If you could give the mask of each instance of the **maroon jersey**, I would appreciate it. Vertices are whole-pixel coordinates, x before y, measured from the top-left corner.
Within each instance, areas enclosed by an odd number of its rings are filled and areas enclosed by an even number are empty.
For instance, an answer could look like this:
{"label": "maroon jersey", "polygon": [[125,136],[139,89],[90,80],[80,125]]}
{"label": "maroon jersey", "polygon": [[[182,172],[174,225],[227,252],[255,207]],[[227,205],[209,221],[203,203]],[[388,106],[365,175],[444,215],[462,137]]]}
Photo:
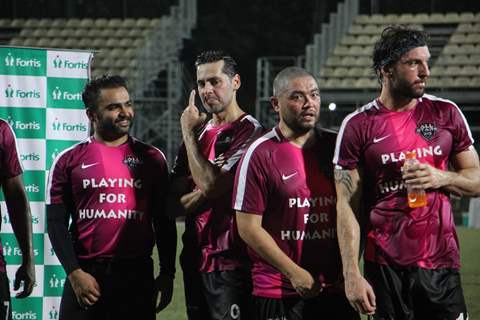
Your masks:
{"label": "maroon jersey", "polygon": [[449,195],[441,189],[427,190],[427,206],[413,209],[408,206],[406,188],[402,179],[401,168],[404,162],[406,152],[415,151],[419,161],[429,164],[441,170],[448,170],[449,158],[472,147],[473,141],[467,122],[458,107],[450,101],[425,94],[412,109],[401,112],[393,112],[386,108],[377,99],[366,105],[346,117],[342,124],[338,138],[333,162],[341,169],[363,168],[363,198],[369,218],[367,240],[364,259],[384,264],[403,266],[417,266],[430,269],[443,268],[459,268],[460,262],[458,241],[455,229]]}
{"label": "maroon jersey", "polygon": [[[196,258],[200,261],[198,267],[201,272],[211,272],[217,270],[233,270],[243,265],[237,245],[240,240],[236,231],[233,218],[234,212],[231,207],[231,192],[230,191],[214,199],[207,200],[195,212],[188,215],[186,219],[186,227],[183,239],[185,246],[193,246],[201,249],[201,256]],[[258,121],[249,115],[244,115],[233,122],[219,126],[213,125],[212,121],[208,122],[201,131],[199,137],[199,143],[202,154],[212,162],[220,156],[225,159],[221,166],[223,170],[235,172],[238,161],[248,145],[261,134],[262,128]],[[189,176],[192,191],[198,188],[191,177],[184,144],[182,145],[173,169],[173,176]]]}
{"label": "maroon jersey", "polygon": [[[3,182],[7,179],[17,176],[23,172],[18,154],[16,143],[16,138],[14,133],[8,123],[2,119],[0,119],[0,185],[3,185]],[[0,271],[5,273],[5,262],[3,254],[3,248],[0,242]],[[6,212],[2,214],[7,214]]]}
{"label": "maroon jersey", "polygon": [[91,138],[63,151],[56,159],[51,168],[47,190],[47,204],[63,204],[72,218],[70,230],[77,258],[88,259],[98,257],[115,257],[126,258],[144,255],[150,255],[154,244],[152,221],[154,215],[163,214],[163,204],[168,187],[168,170],[165,157],[161,151],[130,137],[126,143],[116,147],[105,145]]}
{"label": "maroon jersey", "polygon": [[[322,130],[318,132],[315,146],[302,149],[292,144],[282,136],[280,130],[276,127],[253,143],[243,157],[236,175],[233,198],[233,205],[235,210],[253,214],[262,215],[262,226],[272,237],[281,250],[297,264],[309,271],[313,277],[323,284],[330,285],[341,279],[341,262],[336,234],[336,197],[333,176],[333,166],[331,162],[335,145],[336,134]],[[252,272],[254,288],[254,295],[273,298],[289,297],[298,295],[288,279],[252,250],[248,250],[254,266]]]}

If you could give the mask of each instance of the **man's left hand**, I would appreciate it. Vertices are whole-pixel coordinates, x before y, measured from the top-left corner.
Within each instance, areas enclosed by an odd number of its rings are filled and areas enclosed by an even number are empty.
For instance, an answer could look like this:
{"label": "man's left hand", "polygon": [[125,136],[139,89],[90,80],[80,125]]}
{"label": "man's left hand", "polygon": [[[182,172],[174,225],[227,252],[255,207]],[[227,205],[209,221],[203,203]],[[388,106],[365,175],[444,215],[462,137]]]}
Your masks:
{"label": "man's left hand", "polygon": [[415,188],[426,189],[438,189],[442,187],[447,184],[446,181],[448,181],[448,172],[436,168],[426,163],[417,163],[419,164],[412,165],[407,168],[404,167],[402,177],[405,181],[405,183]]}
{"label": "man's left hand", "polygon": [[27,297],[32,293],[35,283],[35,271],[33,263],[23,263],[18,269],[15,275],[14,286],[14,290],[19,290],[22,282],[23,282],[23,290],[16,294],[16,298],[23,298]]}
{"label": "man's left hand", "polygon": [[[158,313],[168,306],[172,299],[173,291],[173,279],[169,276],[160,274],[155,280],[154,289],[154,296],[156,307],[156,312]],[[158,296],[161,292],[160,299],[157,306]]]}

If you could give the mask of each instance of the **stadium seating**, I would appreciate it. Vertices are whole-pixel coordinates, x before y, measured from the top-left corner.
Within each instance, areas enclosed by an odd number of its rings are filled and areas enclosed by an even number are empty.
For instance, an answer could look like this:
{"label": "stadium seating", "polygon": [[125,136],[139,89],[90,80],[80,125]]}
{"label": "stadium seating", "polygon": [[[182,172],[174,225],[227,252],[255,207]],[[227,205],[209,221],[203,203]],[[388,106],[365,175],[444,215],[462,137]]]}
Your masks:
{"label": "stadium seating", "polygon": [[[8,44],[16,46],[43,47],[69,49],[91,50],[95,52],[92,69],[92,73],[94,77],[107,72],[115,72],[127,75],[133,87],[132,81],[137,73],[138,61],[145,50],[145,46],[154,31],[162,33],[165,40],[170,40],[160,44],[166,46],[170,43],[181,43],[181,37],[177,40],[170,39],[177,33],[167,34],[174,27],[172,17],[167,17],[148,19],[144,18],[134,19],[130,18],[124,19],[87,18],[79,19],[75,18],[67,19],[0,19],[0,28],[14,28],[19,30],[15,36],[11,38]],[[175,52],[179,48],[171,45],[162,51]]]}
{"label": "stadium seating", "polygon": [[348,30],[343,36],[320,68],[321,86],[325,89],[356,90],[363,90],[377,89],[377,84],[371,66],[371,56],[374,44],[386,26],[392,24],[403,24],[413,28],[429,31],[441,28],[443,33],[444,40],[440,41],[433,37],[430,47],[432,54],[431,78],[428,85],[433,88],[447,88],[462,89],[479,88],[480,78],[480,15],[469,12],[461,13],[450,12],[445,14],[436,13],[430,14],[416,14],[358,15]]}

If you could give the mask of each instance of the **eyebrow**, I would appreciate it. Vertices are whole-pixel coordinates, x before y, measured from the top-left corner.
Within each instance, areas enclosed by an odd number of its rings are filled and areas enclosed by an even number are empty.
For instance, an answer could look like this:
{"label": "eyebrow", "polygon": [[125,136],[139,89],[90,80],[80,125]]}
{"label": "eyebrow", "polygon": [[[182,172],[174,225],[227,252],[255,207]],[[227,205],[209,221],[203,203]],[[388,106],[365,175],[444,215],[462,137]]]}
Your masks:
{"label": "eyebrow", "polygon": [[309,91],[296,90],[291,92],[290,94],[292,95],[295,94],[303,94],[315,92],[319,92],[319,88],[314,88],[316,89],[313,89]]}
{"label": "eyebrow", "polygon": [[107,107],[116,106],[124,104],[132,103],[132,100],[130,99],[125,102],[116,102],[108,104],[104,107]]}
{"label": "eyebrow", "polygon": [[221,78],[217,76],[213,76],[215,77],[211,77],[206,79],[199,79],[198,78],[197,83],[202,82],[211,82],[213,80],[217,80]]}

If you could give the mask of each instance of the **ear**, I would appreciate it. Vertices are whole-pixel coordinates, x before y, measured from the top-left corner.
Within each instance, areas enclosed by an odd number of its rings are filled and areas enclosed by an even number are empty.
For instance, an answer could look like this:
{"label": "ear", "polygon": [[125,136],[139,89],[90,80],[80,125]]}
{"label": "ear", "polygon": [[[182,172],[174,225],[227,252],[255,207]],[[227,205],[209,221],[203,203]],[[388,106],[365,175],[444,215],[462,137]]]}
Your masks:
{"label": "ear", "polygon": [[391,78],[393,75],[393,67],[391,66],[389,67],[385,67],[381,69],[381,73],[384,78]]}
{"label": "ear", "polygon": [[240,88],[241,84],[241,79],[239,74],[235,74],[235,75],[232,79],[232,85],[234,90],[238,90]]}
{"label": "ear", "polygon": [[279,113],[280,108],[279,103],[279,101],[277,97],[273,96],[270,98],[271,104],[275,112]]}
{"label": "ear", "polygon": [[90,109],[86,109],[86,114],[88,118],[90,121],[91,122],[93,123],[95,119],[95,112]]}

